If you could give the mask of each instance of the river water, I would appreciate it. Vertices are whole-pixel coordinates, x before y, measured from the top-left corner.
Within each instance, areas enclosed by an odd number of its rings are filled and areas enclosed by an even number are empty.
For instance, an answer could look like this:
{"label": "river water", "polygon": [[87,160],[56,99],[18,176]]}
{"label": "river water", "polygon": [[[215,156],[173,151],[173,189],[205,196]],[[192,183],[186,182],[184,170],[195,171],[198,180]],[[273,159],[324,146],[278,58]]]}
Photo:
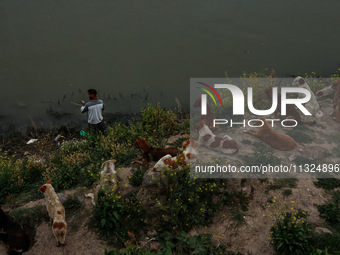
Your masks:
{"label": "river water", "polygon": [[2,130],[14,125],[19,127],[33,122],[37,125],[54,126],[64,123],[80,121],[86,123],[86,116],[80,114],[79,107],[72,103],[87,98],[87,89],[96,88],[105,103],[107,112],[130,112],[137,111],[148,103],[161,102],[162,106],[170,107],[175,105],[176,96],[184,107],[189,107],[189,85],[190,77],[225,77],[226,73],[231,77],[239,77],[244,72],[263,72],[267,68],[275,70],[278,76],[289,76],[314,72],[322,76],[328,76],[336,72],[340,61],[339,46],[340,0],[287,0],[283,1],[209,0],[50,0],[0,0],[0,83],[2,100],[0,102],[0,121]]}

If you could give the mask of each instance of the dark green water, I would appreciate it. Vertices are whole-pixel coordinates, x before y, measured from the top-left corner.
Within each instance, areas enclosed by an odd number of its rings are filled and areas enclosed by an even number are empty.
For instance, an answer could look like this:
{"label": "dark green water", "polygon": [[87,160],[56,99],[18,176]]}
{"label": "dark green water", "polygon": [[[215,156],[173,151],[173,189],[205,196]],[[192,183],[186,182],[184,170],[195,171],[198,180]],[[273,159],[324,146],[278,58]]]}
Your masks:
{"label": "dark green water", "polygon": [[[267,68],[274,68],[278,76],[285,76],[315,72],[324,77],[336,72],[340,59],[339,43],[340,5],[339,0],[280,1],[210,0],[180,0],[119,0],[1,0],[0,5],[0,82],[2,98],[0,102],[0,121],[2,128],[11,124],[30,123],[31,118],[38,125],[42,122],[51,126],[61,122],[74,121],[81,117],[84,122],[87,117],[80,115],[80,110],[69,102],[88,98],[86,90],[93,87],[100,91],[100,98],[104,99],[108,112],[135,111],[148,102],[160,102],[165,106],[174,106],[174,96],[178,97],[183,106],[189,106],[189,77],[224,77],[226,72],[232,77],[239,77],[243,71],[252,72],[260,72]],[[46,112],[50,106],[53,111]]]}

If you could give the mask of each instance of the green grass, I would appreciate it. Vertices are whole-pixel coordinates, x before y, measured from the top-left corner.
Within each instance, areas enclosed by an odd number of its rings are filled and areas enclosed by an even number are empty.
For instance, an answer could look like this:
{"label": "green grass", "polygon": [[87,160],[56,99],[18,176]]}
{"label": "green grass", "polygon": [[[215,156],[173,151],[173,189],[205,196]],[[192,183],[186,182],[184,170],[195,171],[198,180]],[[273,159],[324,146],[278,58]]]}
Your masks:
{"label": "green grass", "polygon": [[295,128],[286,132],[286,134],[293,138],[297,143],[310,143],[314,140],[306,133],[305,125],[304,128],[304,129]]}
{"label": "green grass", "polygon": [[285,188],[296,188],[298,179],[294,178],[277,178],[279,179],[274,179],[274,183],[267,187],[267,190],[275,190]]}
{"label": "green grass", "polygon": [[340,180],[335,178],[318,178],[318,181],[315,181],[314,184],[316,187],[325,189],[326,190],[332,190],[340,187]]}
{"label": "green grass", "polygon": [[142,183],[143,177],[145,173],[148,169],[148,166],[144,167],[140,167],[137,169],[132,170],[133,174],[129,180],[129,182],[132,186],[137,187],[141,185]]}

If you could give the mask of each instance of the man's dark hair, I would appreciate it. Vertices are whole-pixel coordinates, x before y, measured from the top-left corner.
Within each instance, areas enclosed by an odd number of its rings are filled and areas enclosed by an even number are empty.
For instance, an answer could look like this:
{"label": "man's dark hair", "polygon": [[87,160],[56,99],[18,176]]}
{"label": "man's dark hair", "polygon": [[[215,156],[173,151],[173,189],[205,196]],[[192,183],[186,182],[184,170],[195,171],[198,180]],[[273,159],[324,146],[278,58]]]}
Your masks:
{"label": "man's dark hair", "polygon": [[89,88],[88,93],[93,95],[97,95],[97,91],[94,89],[90,89]]}

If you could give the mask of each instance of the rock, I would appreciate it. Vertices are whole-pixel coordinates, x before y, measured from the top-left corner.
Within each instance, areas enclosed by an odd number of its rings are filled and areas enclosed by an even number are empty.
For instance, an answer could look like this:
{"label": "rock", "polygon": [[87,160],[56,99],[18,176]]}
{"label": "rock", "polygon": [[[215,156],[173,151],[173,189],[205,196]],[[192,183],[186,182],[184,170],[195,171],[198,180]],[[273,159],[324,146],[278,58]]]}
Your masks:
{"label": "rock", "polygon": [[29,151],[25,151],[24,154],[24,156],[26,156],[30,154],[30,152]]}
{"label": "rock", "polygon": [[290,160],[288,161],[293,161],[296,157],[294,155],[290,155],[288,159]]}
{"label": "rock", "polygon": [[116,169],[117,173],[118,181],[118,190],[119,194],[123,196],[131,192],[138,190],[138,188],[137,187],[133,187],[129,182],[130,178],[129,177],[133,175],[131,167],[123,167],[125,168],[120,168]]}
{"label": "rock", "polygon": [[167,183],[167,179],[165,175],[160,172],[153,171],[153,168],[149,168],[151,169],[147,170],[143,177],[142,182],[142,187],[155,186],[159,187],[160,189],[163,185],[161,184],[165,184]]}
{"label": "rock", "polygon": [[315,232],[321,234],[329,234],[333,235],[333,233],[327,228],[321,227],[317,227],[316,229],[315,227]]}

